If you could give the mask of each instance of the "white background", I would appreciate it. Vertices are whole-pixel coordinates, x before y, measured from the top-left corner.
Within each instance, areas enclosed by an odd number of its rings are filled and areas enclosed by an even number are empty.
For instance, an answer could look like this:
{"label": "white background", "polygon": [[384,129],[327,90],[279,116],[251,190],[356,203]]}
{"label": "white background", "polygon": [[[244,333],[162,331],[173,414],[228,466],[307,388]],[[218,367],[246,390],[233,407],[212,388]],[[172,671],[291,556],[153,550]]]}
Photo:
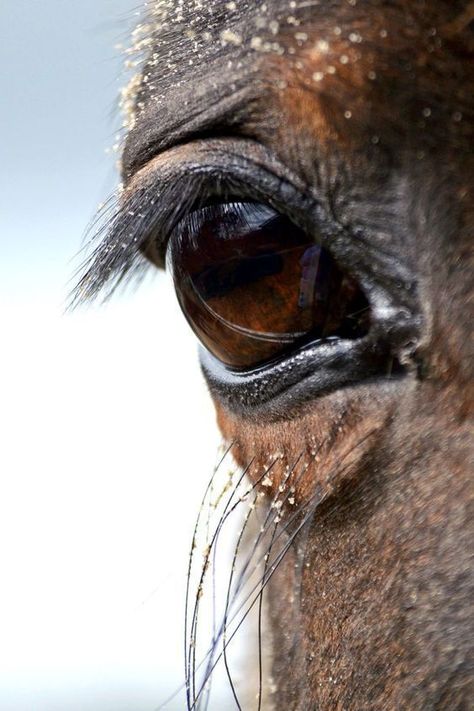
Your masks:
{"label": "white background", "polygon": [[[98,203],[112,191],[117,180],[112,158],[104,150],[114,142],[113,106],[120,87],[121,58],[113,46],[124,39],[134,23],[134,0],[2,0],[0,7],[0,157],[0,329],[0,437],[0,710],[10,711],[153,711],[181,681],[183,585],[192,526],[204,485],[211,474],[218,440],[212,408],[198,369],[195,340],[178,312],[168,280],[161,276],[103,308],[95,307],[64,315],[65,302],[83,232]],[[165,708],[184,710],[182,699]],[[225,702],[217,700],[211,708],[223,711]]]}

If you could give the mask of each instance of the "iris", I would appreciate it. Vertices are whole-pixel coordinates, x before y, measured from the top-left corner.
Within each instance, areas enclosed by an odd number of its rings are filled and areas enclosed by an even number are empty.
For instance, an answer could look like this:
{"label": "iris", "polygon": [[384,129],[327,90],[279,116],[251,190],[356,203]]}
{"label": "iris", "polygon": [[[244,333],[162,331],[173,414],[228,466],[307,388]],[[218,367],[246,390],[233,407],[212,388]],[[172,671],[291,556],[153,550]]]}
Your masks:
{"label": "iris", "polygon": [[330,254],[288,218],[262,203],[227,202],[208,206],[192,212],[178,224],[169,241],[167,253],[167,267],[172,273],[180,305],[191,326],[205,347],[226,365],[234,369],[249,369],[276,358],[298,346],[331,337],[358,338],[368,332],[370,312],[367,301],[354,279],[341,271]]}

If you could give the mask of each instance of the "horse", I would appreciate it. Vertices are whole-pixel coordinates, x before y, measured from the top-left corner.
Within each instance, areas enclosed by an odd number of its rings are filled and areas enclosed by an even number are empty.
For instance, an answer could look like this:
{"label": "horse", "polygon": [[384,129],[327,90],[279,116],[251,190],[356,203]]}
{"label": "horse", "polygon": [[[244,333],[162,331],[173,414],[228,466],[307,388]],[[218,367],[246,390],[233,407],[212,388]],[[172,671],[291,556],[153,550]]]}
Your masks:
{"label": "horse", "polygon": [[[260,502],[259,527],[240,575],[231,571],[240,593],[250,579],[251,560],[263,566],[241,610],[259,606],[258,707],[277,711],[433,709],[467,711],[473,702],[472,605],[474,598],[470,466],[472,462],[472,275],[474,79],[472,68],[474,5],[470,0],[155,0],[148,2],[130,48],[130,61],[138,70],[122,96],[127,134],[122,153],[123,184],[117,203],[111,205],[76,294],[81,301],[140,273],[150,264],[171,270],[182,309],[201,342],[200,358],[224,440],[239,473],[222,490],[230,492],[206,554],[188,629],[187,709],[204,708],[204,685],[196,684],[195,625],[203,579],[219,537],[220,527],[237,501]],[[224,638],[223,656],[231,639],[228,593],[223,624],[212,639]],[[226,664],[236,708],[243,708],[238,691]],[[271,648],[267,662],[262,651],[262,634]],[[215,667],[211,654],[206,666],[205,683]]]}

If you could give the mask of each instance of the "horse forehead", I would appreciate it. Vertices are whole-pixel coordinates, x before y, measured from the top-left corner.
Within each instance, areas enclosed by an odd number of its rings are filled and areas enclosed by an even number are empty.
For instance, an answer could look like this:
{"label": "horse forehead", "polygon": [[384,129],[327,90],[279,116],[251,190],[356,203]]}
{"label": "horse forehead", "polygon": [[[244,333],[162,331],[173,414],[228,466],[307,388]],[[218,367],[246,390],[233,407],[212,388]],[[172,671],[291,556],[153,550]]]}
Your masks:
{"label": "horse forehead", "polygon": [[[265,67],[271,67],[276,87],[282,88],[285,78],[278,75],[300,70],[315,69],[313,78],[316,83],[326,74],[335,73],[334,63],[340,65],[351,64],[361,58],[361,52],[344,53],[348,45],[363,42],[363,36],[354,27],[354,23],[360,26],[360,13],[355,13],[356,3],[325,2],[323,8],[314,2],[297,2],[293,0],[273,0],[260,4],[215,1],[189,0],[183,3],[172,0],[159,0],[149,6],[146,20],[137,27],[131,52],[144,52],[147,56],[139,81],[137,106],[139,112],[164,110],[172,104],[175,109],[179,101],[191,104],[196,97],[211,97],[226,89],[229,94],[254,77],[263,78],[267,84],[270,77]],[[377,20],[371,16],[370,26],[373,30]]]}
{"label": "horse forehead", "polygon": [[[222,112],[229,112],[229,98],[241,125],[258,121],[265,127],[272,112],[280,111],[282,102],[289,104],[283,109],[293,114],[299,105],[287,88],[291,84],[301,87],[312,101],[305,101],[306,113],[328,115],[322,102],[338,103],[337,118],[387,126],[399,121],[397,106],[413,104],[413,121],[423,120],[444,112],[443,122],[451,116],[464,115],[472,109],[472,94],[466,90],[467,78],[459,57],[444,46],[455,26],[458,39],[469,35],[460,21],[464,17],[456,2],[449,6],[439,0],[430,3],[376,2],[369,0],[328,0],[324,2],[281,0],[253,3],[217,0],[158,0],[147,6],[147,14],[135,31],[132,52],[139,52],[144,60],[123,99],[133,145],[134,135],[147,133],[151,121],[163,137],[173,135],[175,126],[204,114],[208,124]],[[467,41],[457,41],[462,50]]]}

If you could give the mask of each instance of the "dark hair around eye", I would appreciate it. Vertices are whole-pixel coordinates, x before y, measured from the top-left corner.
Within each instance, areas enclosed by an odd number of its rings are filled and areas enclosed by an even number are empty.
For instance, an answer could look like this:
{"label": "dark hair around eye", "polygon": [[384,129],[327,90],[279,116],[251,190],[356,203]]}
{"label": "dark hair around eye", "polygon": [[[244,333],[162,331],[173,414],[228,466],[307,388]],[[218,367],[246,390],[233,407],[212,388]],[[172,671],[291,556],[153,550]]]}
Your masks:
{"label": "dark hair around eye", "polygon": [[172,273],[180,305],[192,328],[206,348],[225,364],[235,369],[247,369],[257,366],[302,343],[333,337],[355,339],[368,332],[370,310],[366,299],[355,281],[341,271],[329,253],[285,216],[264,204],[249,202],[228,202],[208,206],[192,212],[179,223],[170,238],[167,254],[167,266]]}

